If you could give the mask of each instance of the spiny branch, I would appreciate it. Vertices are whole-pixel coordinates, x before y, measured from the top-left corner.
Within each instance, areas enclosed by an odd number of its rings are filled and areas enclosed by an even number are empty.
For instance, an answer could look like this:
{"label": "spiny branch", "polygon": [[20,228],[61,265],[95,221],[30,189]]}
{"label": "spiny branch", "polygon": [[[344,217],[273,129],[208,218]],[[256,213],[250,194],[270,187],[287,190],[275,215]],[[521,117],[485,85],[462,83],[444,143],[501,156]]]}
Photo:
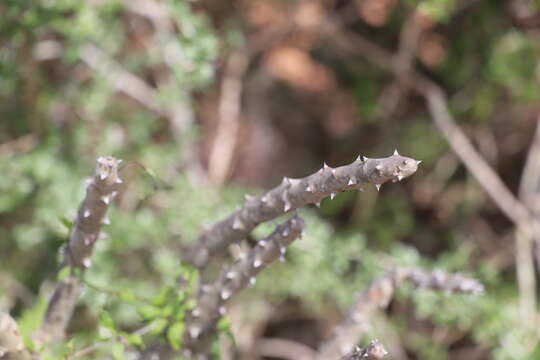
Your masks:
{"label": "spiny branch", "polygon": [[0,312],[0,359],[13,360],[32,360],[34,358],[26,348],[16,322],[8,313]]}
{"label": "spiny branch", "polygon": [[369,328],[369,321],[372,314],[378,309],[382,309],[388,306],[396,290],[405,282],[411,283],[414,287],[437,290],[452,293],[481,294],[484,290],[483,285],[476,280],[460,274],[451,274],[438,270],[428,272],[413,268],[397,268],[373,282],[365,292],[361,293],[341,325],[335,331],[334,337],[322,345],[317,357],[318,360],[338,358],[350,350]]}
{"label": "spiny branch", "polygon": [[308,204],[319,204],[322,199],[329,196],[332,198],[339,192],[356,189],[361,191],[364,184],[373,184],[379,189],[386,181],[399,181],[415,173],[420,161],[399,155],[396,151],[391,157],[376,159],[369,159],[365,157],[360,157],[351,164],[335,168],[325,165],[316,173],[301,179],[291,179],[285,177],[280,185],[258,197],[248,197],[244,205],[226,219],[203,232],[195,245],[188,253],[188,260],[198,267],[203,268],[207,265],[212,256],[226,248],[230,244],[245,237],[259,224],[273,219],[286,213]]}
{"label": "spiny branch", "polygon": [[374,340],[367,346],[363,348],[356,346],[354,350],[350,353],[341,358],[341,360],[379,360],[384,358],[388,353],[384,346],[376,340]]}
{"label": "spiny branch", "polygon": [[[85,198],[80,207],[70,233],[69,240],[64,255],[64,265],[83,271],[91,266],[91,256],[94,245],[99,238],[102,225],[108,223],[106,216],[107,209],[117,194],[122,182],[118,175],[118,167],[121,161],[111,156],[97,158],[97,165],[94,176],[88,181]],[[79,280],[73,273],[58,283],[48,305],[47,313],[41,327],[33,337],[37,345],[42,345],[62,339],[81,292],[81,284]]]}
{"label": "spiny branch", "polygon": [[227,268],[223,269],[217,281],[212,285],[206,285],[202,287],[197,306],[190,313],[186,322],[186,333],[184,337],[184,347],[190,351],[192,355],[198,356],[197,352],[207,350],[206,343],[220,317],[224,315],[226,310],[225,305],[237,293],[249,285],[255,283],[256,276],[265,268],[281,256],[282,260],[287,249],[296,239],[300,238],[304,229],[304,220],[298,217],[294,217],[276,228],[274,232],[259,242],[257,246],[252,249],[239,260]]}

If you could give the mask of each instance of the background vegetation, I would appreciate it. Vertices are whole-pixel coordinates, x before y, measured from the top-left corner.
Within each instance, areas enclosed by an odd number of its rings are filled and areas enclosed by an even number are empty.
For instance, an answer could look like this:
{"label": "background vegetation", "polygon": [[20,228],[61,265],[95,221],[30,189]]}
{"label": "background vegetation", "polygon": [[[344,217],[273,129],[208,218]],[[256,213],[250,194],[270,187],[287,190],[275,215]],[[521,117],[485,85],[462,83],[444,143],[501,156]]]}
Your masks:
{"label": "background vegetation", "polygon": [[[386,157],[397,147],[402,154],[424,161],[417,173],[406,181],[360,192],[345,192],[317,207],[300,209],[307,223],[307,235],[292,246],[286,262],[275,264],[262,274],[255,285],[233,301],[226,321],[244,358],[250,359],[259,341],[269,338],[288,339],[314,348],[329,335],[357,294],[372,280],[396,265],[436,267],[451,271],[464,271],[484,282],[487,294],[478,297],[450,296],[404,288],[385,313],[376,319],[370,337],[383,340],[393,359],[537,359],[540,355],[537,330],[522,320],[538,316],[523,309],[523,295],[516,282],[515,227],[470,174],[433,123],[422,95],[397,72],[372,65],[377,54],[364,47],[363,38],[396,55],[395,61],[401,72],[411,68],[443,88],[458,124],[512,192],[516,193],[539,115],[540,77],[539,41],[540,5],[533,1],[418,0],[216,1],[153,0],[31,1],[6,0],[0,4],[0,274],[0,308],[13,314],[27,340],[39,324],[58,271],[58,255],[84,193],[84,179],[92,174],[96,157],[107,153],[123,159],[128,185],[109,212],[110,224],[103,229],[107,237],[97,243],[91,267],[84,276],[86,287],[70,328],[68,341],[51,350],[55,359],[100,342],[89,358],[130,359],[135,348],[168,338],[166,306],[180,300],[167,298],[180,271],[191,271],[179,263],[183,252],[204,227],[225,217],[243,202],[244,193],[257,194],[278,184],[283,176],[303,177],[317,170],[324,162],[334,166],[349,163],[359,155]],[[154,322],[160,324],[142,336],[133,335],[142,325]],[[274,227],[266,224],[256,230],[257,237],[268,233]],[[227,254],[210,266],[217,272]]]}

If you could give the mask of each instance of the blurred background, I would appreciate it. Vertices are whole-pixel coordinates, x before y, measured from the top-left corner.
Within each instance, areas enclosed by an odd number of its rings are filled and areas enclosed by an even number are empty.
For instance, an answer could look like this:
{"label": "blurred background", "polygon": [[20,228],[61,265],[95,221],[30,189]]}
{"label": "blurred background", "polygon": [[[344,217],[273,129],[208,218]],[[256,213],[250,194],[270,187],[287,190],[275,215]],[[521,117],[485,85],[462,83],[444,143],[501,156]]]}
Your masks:
{"label": "blurred background", "polygon": [[[314,348],[329,336],[357,295],[373,279],[399,264],[463,271],[480,279],[488,288],[484,297],[450,296],[402,288],[386,312],[375,318],[367,342],[377,336],[395,359],[540,359],[536,330],[524,324],[516,275],[515,226],[500,211],[450,148],[432,121],[423,97],[397,74],[413,69],[439,85],[448,95],[449,106],[459,126],[512,192],[517,193],[540,111],[540,3],[532,0],[233,0],[93,0],[3,1],[0,8],[0,309],[12,312],[27,335],[40,321],[58,269],[59,252],[84,193],[84,179],[92,174],[97,156],[109,154],[123,159],[127,186],[110,211],[111,224],[104,228],[106,238],[98,242],[86,279],[96,287],[86,289],[70,329],[76,346],[91,344],[99,330],[97,314],[106,310],[124,330],[136,329],[142,318],[137,307],[103,288],[151,295],[173,280],[183,250],[194,241],[202,228],[223,218],[242,203],[245,194],[257,194],[278,184],[283,176],[304,178],[325,163],[335,167],[352,162],[357,156],[386,157],[394,151],[423,161],[419,171],[405,182],[384,185],[380,193],[371,187],[362,192],[345,192],[317,207],[299,210],[307,222],[307,236],[293,245],[286,261],[270,267],[231,306],[229,320],[243,359],[254,359],[265,338],[279,338]],[[269,233],[274,226],[268,223],[256,229],[256,237]],[[391,61],[399,71],[388,71],[383,61]],[[382,57],[371,45],[384,50]]]}

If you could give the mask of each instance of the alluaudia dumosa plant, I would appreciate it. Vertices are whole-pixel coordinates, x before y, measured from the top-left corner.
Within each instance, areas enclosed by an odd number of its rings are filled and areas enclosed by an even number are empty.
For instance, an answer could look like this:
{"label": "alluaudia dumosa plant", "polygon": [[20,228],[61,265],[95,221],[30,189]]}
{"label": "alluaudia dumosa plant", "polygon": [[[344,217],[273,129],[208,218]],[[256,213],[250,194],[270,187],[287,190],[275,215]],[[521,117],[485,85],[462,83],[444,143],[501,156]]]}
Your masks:
{"label": "alluaudia dumosa plant", "polygon": [[421,161],[402,156],[396,150],[390,157],[375,159],[371,159],[360,156],[351,164],[335,168],[329,166],[325,164],[319,171],[307,177],[299,179],[284,178],[280,185],[257,197],[248,197],[244,205],[227,218],[204,231],[194,246],[188,253],[188,260],[198,267],[203,268],[207,265],[212,256],[222,250],[235,241],[242,239],[258,225],[303,206],[310,204],[319,204],[322,199],[329,196],[333,199],[336,193],[348,190],[361,190],[365,184],[372,184],[379,190],[382,185],[389,181],[399,181],[415,173]]}
{"label": "alluaudia dumosa plant", "polygon": [[[117,195],[122,183],[117,170],[122,160],[109,156],[98,157],[94,176],[87,180],[86,195],[79,209],[71,229],[67,246],[64,252],[64,259],[63,268],[67,267],[71,270],[77,269],[83,271],[91,266],[91,256],[94,245],[99,238],[102,225],[108,223],[106,215],[109,206]],[[59,281],[49,302],[46,315],[41,327],[34,336],[34,340],[39,346],[62,339],[69,321],[79,298],[81,290],[80,280],[72,273]]]}

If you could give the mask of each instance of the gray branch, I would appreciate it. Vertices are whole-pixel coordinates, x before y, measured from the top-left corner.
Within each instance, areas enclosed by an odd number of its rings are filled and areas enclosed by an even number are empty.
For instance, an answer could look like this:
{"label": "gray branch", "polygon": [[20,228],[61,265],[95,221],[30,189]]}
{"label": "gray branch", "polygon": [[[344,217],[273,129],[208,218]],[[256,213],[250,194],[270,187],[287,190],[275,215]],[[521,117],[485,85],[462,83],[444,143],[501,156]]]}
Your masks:
{"label": "gray branch", "polygon": [[0,312],[0,359],[11,360],[31,360],[35,358],[32,355],[26,348],[16,322],[8,313]]}
{"label": "gray branch", "polygon": [[341,360],[379,360],[384,358],[388,353],[384,346],[376,340],[374,340],[367,346],[363,348],[356,346],[354,350],[350,353],[341,358]]}
{"label": "gray branch", "polygon": [[243,206],[227,218],[203,232],[194,246],[188,253],[188,260],[200,268],[204,268],[215,253],[220,252],[233,242],[242,239],[248,234],[259,224],[273,219],[288,212],[309,204],[319,204],[322,199],[329,196],[333,198],[336,193],[348,190],[362,190],[363,184],[374,184],[379,190],[381,185],[388,181],[399,181],[415,173],[420,161],[399,155],[396,151],[391,157],[377,159],[369,159],[361,156],[351,164],[335,168],[325,165],[316,173],[301,179],[284,178],[280,185],[260,196],[248,198]]}
{"label": "gray branch", "polygon": [[259,242],[257,246],[252,249],[239,260],[227,268],[223,269],[217,281],[212,285],[203,285],[197,306],[190,313],[186,321],[186,332],[184,338],[184,348],[188,350],[191,356],[200,356],[197,358],[205,358],[200,353],[208,350],[209,335],[213,334],[217,322],[226,312],[225,304],[237,293],[251,284],[255,283],[256,276],[264,269],[277,259],[284,256],[287,249],[296,239],[300,238],[304,229],[304,220],[298,217],[294,217],[276,228],[274,232]]}
{"label": "gray branch", "polygon": [[460,274],[451,274],[438,270],[428,272],[413,268],[397,268],[373,282],[365,292],[361,293],[341,325],[337,327],[333,338],[322,345],[317,356],[318,360],[336,359],[348,352],[369,329],[370,318],[375,311],[386,308],[392,299],[396,290],[405,282],[411,283],[413,287],[438,290],[450,293],[458,293],[479,294],[484,291],[483,285],[476,280]]}
{"label": "gray branch", "polygon": [[[106,215],[107,209],[117,194],[122,183],[118,175],[118,167],[121,161],[111,156],[97,158],[97,165],[94,176],[89,180],[86,190],[86,195],[79,209],[71,230],[68,243],[64,255],[64,265],[83,271],[91,266],[91,256],[94,245],[99,238],[101,228],[103,224],[108,222]],[[49,302],[47,311],[41,327],[34,335],[34,341],[39,346],[62,339],[65,334],[65,330],[72,315],[81,292],[81,282],[74,274],[71,274],[58,283]]]}

